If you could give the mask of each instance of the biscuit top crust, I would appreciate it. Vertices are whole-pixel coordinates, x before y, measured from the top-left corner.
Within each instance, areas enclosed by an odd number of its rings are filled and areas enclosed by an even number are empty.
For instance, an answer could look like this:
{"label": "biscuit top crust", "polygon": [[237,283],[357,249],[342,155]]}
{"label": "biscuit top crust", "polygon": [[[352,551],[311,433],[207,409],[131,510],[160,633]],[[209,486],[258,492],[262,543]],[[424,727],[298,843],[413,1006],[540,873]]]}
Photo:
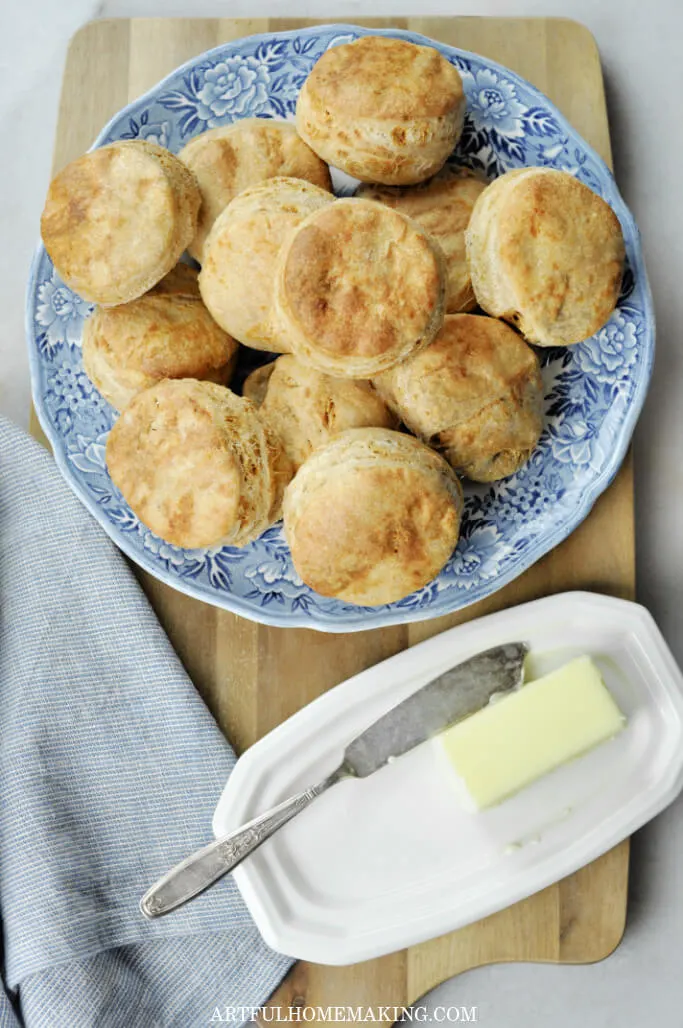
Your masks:
{"label": "biscuit top crust", "polygon": [[[459,525],[459,515],[451,495],[418,467],[351,467],[339,468],[337,476],[309,497],[296,530],[295,553],[307,582],[322,595],[343,597],[350,588],[361,592],[364,580],[379,594],[379,602],[389,602],[420,587],[438,572],[454,547]],[[389,591],[385,597],[381,592],[382,586]],[[381,570],[382,585],[376,581]],[[377,602],[366,595],[365,602]]]}
{"label": "biscuit top crust", "polygon": [[295,233],[284,259],[283,276],[284,296],[290,315],[314,347],[335,356],[364,358],[396,353],[398,358],[406,355],[432,323],[435,311],[442,301],[444,286],[443,271],[435,246],[415,222],[380,204],[358,199],[337,201],[311,214]]}
{"label": "biscuit top crust", "polygon": [[[73,288],[87,299],[98,300],[101,291],[107,292],[111,284],[145,275],[148,268],[163,264],[174,237],[175,198],[163,165],[151,144],[143,147],[132,142],[115,144],[97,149],[68,164],[51,182],[41,221],[41,233],[47,249],[57,269]],[[162,151],[166,159],[176,160],[166,151]]]}
{"label": "biscuit top crust", "polygon": [[425,584],[441,569],[457,541],[463,494],[456,475],[443,458],[411,436],[380,428],[351,428],[334,437],[327,445],[315,451],[301,468],[286,491],[284,507],[285,530],[295,564],[304,581],[322,594],[334,596],[356,603],[391,603]]}
{"label": "biscuit top crust", "polygon": [[624,246],[620,223],[609,205],[588,187],[569,174],[549,169],[539,169],[534,173],[521,175],[511,182],[506,200],[502,204],[496,227],[499,259],[524,314],[523,329],[531,341],[553,339],[558,343],[576,342],[591,335],[605,323],[617,301],[623,268]]}
{"label": "biscuit top crust", "polygon": [[417,118],[438,118],[449,114],[461,104],[463,96],[462,80],[457,70],[435,49],[392,38],[370,35],[328,50],[314,66],[306,83],[307,90],[321,107],[328,105],[358,118],[391,119],[399,121]]}

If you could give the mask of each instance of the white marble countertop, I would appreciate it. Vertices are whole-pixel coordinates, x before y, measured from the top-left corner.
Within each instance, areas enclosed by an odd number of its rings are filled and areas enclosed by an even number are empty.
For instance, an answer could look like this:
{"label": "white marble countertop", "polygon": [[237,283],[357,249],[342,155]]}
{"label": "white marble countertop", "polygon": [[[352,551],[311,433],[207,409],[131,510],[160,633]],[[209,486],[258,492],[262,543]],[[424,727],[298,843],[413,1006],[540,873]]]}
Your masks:
{"label": "white marble countertop", "polygon": [[[680,102],[683,91],[683,4],[678,0],[520,0],[462,0],[455,6],[442,0],[420,0],[420,14],[549,16],[575,18],[592,30],[601,52],[611,125],[616,178],[641,228],[657,313],[658,349],[653,383],[635,435],[638,561],[638,599],[652,609],[679,661],[683,664],[683,634],[680,623],[683,595],[683,464],[677,448],[683,444],[683,299],[683,199],[679,172],[683,161]],[[351,21],[364,15],[387,16],[415,13],[415,0],[191,0],[60,0],[33,0],[28,4],[2,0],[0,127],[4,152],[0,167],[0,223],[3,229],[0,284],[3,331],[0,337],[0,411],[22,425],[28,422],[29,386],[23,320],[25,280],[38,233],[39,216],[48,182],[62,70],[69,36],[90,18],[126,16],[306,16]],[[435,990],[429,1004],[478,1006],[478,1023],[494,1028],[570,1028],[606,1028],[627,1024],[677,1028],[683,1023],[683,980],[680,973],[678,928],[683,922],[683,875],[677,855],[683,851],[683,798],[638,835],[633,844],[629,917],[625,939],[612,958],[593,966],[504,965],[472,971]]]}

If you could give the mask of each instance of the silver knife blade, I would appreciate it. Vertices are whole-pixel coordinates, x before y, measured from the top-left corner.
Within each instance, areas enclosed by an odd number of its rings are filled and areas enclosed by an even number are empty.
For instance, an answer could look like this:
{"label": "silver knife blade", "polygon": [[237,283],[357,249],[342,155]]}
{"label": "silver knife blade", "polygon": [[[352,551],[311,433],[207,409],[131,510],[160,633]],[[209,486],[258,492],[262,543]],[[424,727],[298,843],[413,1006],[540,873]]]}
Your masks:
{"label": "silver knife blade", "polygon": [[346,748],[343,765],[356,777],[366,777],[386,764],[391,758],[400,756],[433,736],[440,731],[484,707],[495,693],[504,693],[521,685],[525,658],[530,647],[525,642],[514,642],[489,649],[444,672],[394,707],[371,725]]}

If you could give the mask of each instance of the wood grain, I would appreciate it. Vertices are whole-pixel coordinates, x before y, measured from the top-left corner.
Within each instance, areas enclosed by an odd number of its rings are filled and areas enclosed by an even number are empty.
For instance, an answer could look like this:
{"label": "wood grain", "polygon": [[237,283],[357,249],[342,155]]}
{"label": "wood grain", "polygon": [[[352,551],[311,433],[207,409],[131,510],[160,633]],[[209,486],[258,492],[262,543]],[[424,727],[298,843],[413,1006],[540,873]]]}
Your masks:
{"label": "wood grain", "polygon": [[[234,746],[239,752],[316,696],[356,672],[431,635],[485,613],[562,590],[582,587],[632,599],[634,592],[633,467],[629,456],[615,482],[598,502],[590,516],[568,540],[508,587],[462,613],[415,625],[338,636],[263,627],[183,596],[140,572],[140,579],[186,668]],[[299,963],[274,995],[272,1005],[406,1005],[452,975],[483,964],[509,960],[585,962],[605,958],[621,940],[625,919],[629,849],[626,842],[578,873],[519,904],[457,932],[384,958],[344,969]],[[54,161],[55,171],[87,148],[107,120],[124,105],[184,61],[219,43],[256,32],[285,29],[317,22],[286,19],[139,19],[90,22],[72,38],[65,69]],[[406,28],[482,54],[512,68],[541,88],[606,160],[612,159],[599,58],[592,36],[578,23],[559,19],[493,19],[467,18],[363,19],[368,26]],[[42,436],[34,416],[32,424],[36,436]]]}

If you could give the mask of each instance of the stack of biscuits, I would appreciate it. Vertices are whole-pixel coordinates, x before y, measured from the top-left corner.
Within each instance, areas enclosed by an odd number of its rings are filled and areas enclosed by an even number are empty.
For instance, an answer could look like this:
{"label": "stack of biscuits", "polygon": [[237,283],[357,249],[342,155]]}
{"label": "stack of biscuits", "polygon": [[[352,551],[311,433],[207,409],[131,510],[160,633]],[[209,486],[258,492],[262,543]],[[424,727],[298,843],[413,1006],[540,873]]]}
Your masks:
{"label": "stack of biscuits", "polygon": [[[193,138],[176,157],[158,145],[135,140],[106,145],[67,165],[51,184],[41,224],[43,240],[59,274],[76,293],[97,305],[83,332],[83,367],[118,414],[105,451],[110,476],[140,520],[164,540],[184,548],[244,546],[281,517],[293,561],[302,581],[323,595],[367,606],[396,602],[437,576],[458,542],[463,497],[460,477],[487,483],[513,474],[530,458],[542,431],[543,384],[534,347],[572,345],[600,329],[616,306],[625,254],[621,228],[609,205],[571,175],[543,167],[512,170],[490,184],[450,160],[462,130],[466,102],[459,73],[437,50],[388,37],[370,35],[326,51],[311,71],[298,98],[295,123],[249,117]],[[238,394],[228,387],[243,349],[265,352]],[[330,164],[361,181],[354,197],[337,199],[332,191]],[[180,262],[186,252],[201,268]]]}

